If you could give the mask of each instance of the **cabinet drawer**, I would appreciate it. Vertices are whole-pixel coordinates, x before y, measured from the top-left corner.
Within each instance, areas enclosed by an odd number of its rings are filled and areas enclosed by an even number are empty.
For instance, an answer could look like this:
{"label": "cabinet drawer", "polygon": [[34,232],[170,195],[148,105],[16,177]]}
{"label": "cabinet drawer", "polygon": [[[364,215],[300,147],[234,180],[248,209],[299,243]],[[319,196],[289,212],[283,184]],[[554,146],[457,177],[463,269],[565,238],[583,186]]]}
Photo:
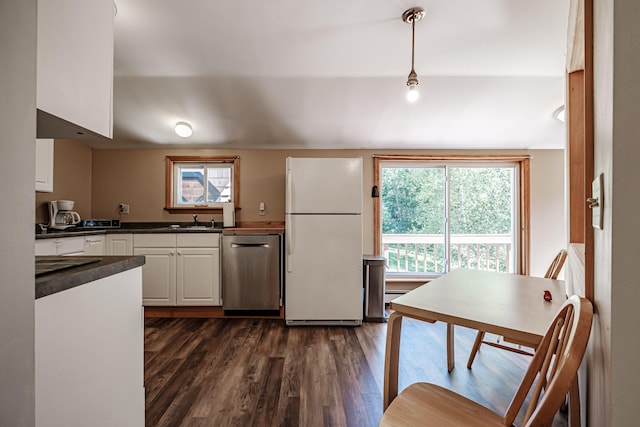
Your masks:
{"label": "cabinet drawer", "polygon": [[74,254],[78,254],[82,255],[84,250],[84,238],[80,236],[76,237],[73,237],[57,239],[55,241],[57,248],[57,255]]}
{"label": "cabinet drawer", "polygon": [[134,248],[143,247],[176,247],[176,233],[168,233],[166,234],[133,234],[133,244]]}
{"label": "cabinet drawer", "polygon": [[47,256],[56,255],[56,245],[53,239],[42,239],[40,240],[36,240],[35,245],[35,256]]}
{"label": "cabinet drawer", "polygon": [[200,233],[196,234],[190,233],[184,233],[182,234],[177,234],[177,247],[207,247],[211,248],[219,247],[220,233]]}

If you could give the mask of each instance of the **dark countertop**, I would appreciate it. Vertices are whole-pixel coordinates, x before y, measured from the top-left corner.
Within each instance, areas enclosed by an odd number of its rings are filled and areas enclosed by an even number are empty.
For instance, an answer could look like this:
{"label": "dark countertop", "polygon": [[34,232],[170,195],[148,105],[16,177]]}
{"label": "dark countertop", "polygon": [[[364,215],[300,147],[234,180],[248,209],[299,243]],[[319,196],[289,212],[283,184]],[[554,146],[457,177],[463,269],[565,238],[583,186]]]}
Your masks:
{"label": "dark countertop", "polygon": [[72,228],[65,230],[51,230],[44,233],[35,233],[35,239],[42,239],[107,234],[156,233],[219,233],[232,234],[255,233],[284,233],[284,224],[267,222],[263,223],[248,223],[245,225],[240,224],[236,227],[230,228],[217,227],[213,228],[209,225],[205,226],[203,222],[201,226],[196,228],[190,227],[192,223],[174,223],[149,222],[145,223],[122,223],[121,228]]}
{"label": "dark countertop", "polygon": [[[145,256],[95,256],[89,258],[101,258],[100,261],[88,264],[65,269],[37,276],[35,280],[35,295],[36,299],[60,292],[69,289],[106,277],[141,266],[145,264]],[[50,256],[44,257],[35,256],[36,264],[39,259],[48,260],[54,258]],[[80,259],[84,257],[64,257],[60,256],[59,258]]]}
{"label": "dark countertop", "polygon": [[198,228],[190,227],[192,223],[172,223],[153,222],[149,223],[124,223],[118,228],[105,228],[77,227],[64,230],[49,230],[45,233],[40,233],[36,232],[35,239],[45,239],[67,237],[108,234],[154,233],[221,233],[224,229],[220,227],[213,228],[209,225],[205,226],[203,222]]}

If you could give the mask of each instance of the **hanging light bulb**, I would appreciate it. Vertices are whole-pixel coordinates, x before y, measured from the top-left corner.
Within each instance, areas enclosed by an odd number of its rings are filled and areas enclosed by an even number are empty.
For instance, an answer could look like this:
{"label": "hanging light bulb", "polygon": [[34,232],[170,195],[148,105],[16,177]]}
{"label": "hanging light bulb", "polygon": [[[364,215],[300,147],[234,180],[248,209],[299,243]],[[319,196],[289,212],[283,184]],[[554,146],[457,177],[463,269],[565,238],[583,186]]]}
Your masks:
{"label": "hanging light bulb", "polygon": [[417,90],[417,86],[419,83],[414,67],[415,36],[415,23],[421,20],[424,15],[424,9],[419,7],[415,7],[405,11],[402,16],[403,21],[412,25],[412,39],[411,62],[411,70],[408,76],[407,85],[409,88],[407,95],[407,101],[414,102],[418,99],[419,95]]}
{"label": "hanging light bulb", "polygon": [[418,82],[416,73],[412,70],[408,78],[407,85],[409,87],[409,91],[407,93],[407,100],[410,102],[415,102],[419,97],[419,93],[417,89]]}

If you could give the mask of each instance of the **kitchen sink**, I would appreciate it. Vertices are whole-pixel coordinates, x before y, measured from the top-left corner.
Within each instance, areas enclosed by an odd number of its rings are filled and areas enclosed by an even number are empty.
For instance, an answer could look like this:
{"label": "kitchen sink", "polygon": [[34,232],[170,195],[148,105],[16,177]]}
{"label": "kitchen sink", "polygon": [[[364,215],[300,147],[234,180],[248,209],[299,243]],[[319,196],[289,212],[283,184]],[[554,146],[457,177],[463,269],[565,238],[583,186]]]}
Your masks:
{"label": "kitchen sink", "polygon": [[194,226],[196,225],[179,225],[175,224],[177,225],[165,226],[149,229],[152,230],[164,231],[173,230],[177,231],[182,230],[222,230],[222,227],[214,227],[202,225]]}

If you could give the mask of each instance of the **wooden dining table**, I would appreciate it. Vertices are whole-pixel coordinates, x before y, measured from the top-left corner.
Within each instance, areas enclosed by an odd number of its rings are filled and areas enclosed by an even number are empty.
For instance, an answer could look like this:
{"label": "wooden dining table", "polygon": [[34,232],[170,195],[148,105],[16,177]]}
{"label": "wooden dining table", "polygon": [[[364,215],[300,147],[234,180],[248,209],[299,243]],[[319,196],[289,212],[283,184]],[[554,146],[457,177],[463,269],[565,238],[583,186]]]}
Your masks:
{"label": "wooden dining table", "polygon": [[[402,319],[408,317],[432,323],[441,321],[448,323],[447,361],[449,372],[454,368],[453,328],[458,325],[503,336],[509,341],[535,348],[543,337],[547,328],[567,298],[564,281],[505,273],[465,269],[456,269],[425,284],[393,300],[389,306],[394,311],[388,319],[384,380],[384,410],[398,394],[398,376],[400,343]],[[575,394],[571,400],[571,413],[572,425],[579,420],[579,410],[576,406]],[[551,302],[544,299],[545,290],[551,293]],[[571,389],[577,390],[577,385]]]}

